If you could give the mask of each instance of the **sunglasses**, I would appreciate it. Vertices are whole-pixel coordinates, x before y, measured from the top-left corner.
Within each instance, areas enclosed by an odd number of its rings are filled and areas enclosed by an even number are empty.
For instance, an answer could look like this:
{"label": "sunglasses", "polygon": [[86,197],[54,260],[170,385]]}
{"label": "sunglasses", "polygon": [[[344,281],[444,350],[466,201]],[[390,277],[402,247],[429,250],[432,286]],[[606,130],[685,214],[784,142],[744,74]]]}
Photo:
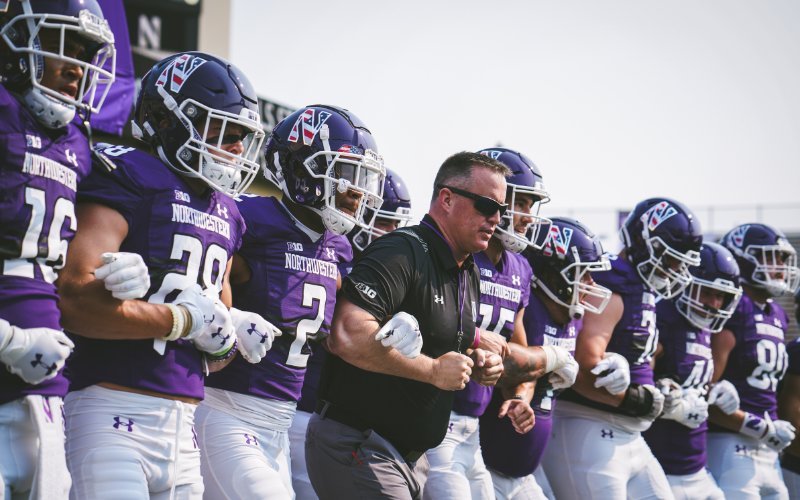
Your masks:
{"label": "sunglasses", "polygon": [[463,196],[470,199],[474,200],[474,208],[481,214],[489,218],[499,211],[502,218],[508,208],[508,204],[502,204],[493,199],[463,190],[445,185],[440,184],[437,185],[437,189],[445,188],[456,194]]}

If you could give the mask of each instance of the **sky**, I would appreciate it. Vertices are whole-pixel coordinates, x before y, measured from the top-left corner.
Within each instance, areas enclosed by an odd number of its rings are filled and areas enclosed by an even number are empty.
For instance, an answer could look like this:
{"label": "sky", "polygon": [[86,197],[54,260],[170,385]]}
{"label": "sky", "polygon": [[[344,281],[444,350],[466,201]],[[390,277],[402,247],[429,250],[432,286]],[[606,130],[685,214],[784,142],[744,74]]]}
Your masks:
{"label": "sky", "polygon": [[232,0],[230,58],[252,81],[260,95],[295,108],[320,102],[346,107],[371,129],[388,167],[398,172],[410,187],[414,216],[419,219],[427,210],[434,177],[441,162],[454,152],[503,146],[521,151],[538,165],[553,200],[543,208],[544,215],[570,215],[589,225],[608,245],[616,246],[617,209],[627,210],[650,196],[670,196],[694,209],[707,231],[719,234],[739,223],[761,220],[800,233],[800,1],[679,0],[670,2],[605,0],[533,1],[407,1],[401,2]]}

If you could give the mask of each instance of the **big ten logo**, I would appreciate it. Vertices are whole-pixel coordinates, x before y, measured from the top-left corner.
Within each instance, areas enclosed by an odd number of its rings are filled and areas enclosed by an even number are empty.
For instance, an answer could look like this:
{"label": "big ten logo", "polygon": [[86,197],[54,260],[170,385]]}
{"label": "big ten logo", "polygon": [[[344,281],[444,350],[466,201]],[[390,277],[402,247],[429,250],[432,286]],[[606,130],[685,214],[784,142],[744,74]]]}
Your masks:
{"label": "big ten logo", "polygon": [[363,283],[354,283],[355,287],[370,298],[375,298],[377,294],[375,290],[371,289],[370,287]]}
{"label": "big ten logo", "polygon": [[175,190],[175,199],[181,201],[183,201],[189,203],[190,201],[190,196],[186,193],[179,190]]}
{"label": "big ten logo", "polygon": [[302,252],[303,251],[303,247],[302,243],[292,242],[287,242],[288,251]]}
{"label": "big ten logo", "polygon": [[42,144],[40,136],[26,135],[26,140],[27,146],[31,148],[40,149],[42,148]]}

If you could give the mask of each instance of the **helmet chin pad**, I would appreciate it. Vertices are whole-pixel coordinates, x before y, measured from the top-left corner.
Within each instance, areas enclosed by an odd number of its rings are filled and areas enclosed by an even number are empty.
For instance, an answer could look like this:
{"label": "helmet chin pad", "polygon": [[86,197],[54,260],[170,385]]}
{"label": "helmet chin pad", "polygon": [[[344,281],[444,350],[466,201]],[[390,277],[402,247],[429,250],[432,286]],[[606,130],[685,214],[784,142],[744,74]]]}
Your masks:
{"label": "helmet chin pad", "polygon": [[206,153],[201,155],[201,172],[203,177],[216,189],[222,192],[235,191],[237,186],[240,184],[242,179],[241,174],[237,169],[228,166],[222,163],[216,162],[211,154]]}
{"label": "helmet chin pad", "polygon": [[73,120],[76,110],[75,106],[66,103],[50,96],[44,93],[38,88],[30,88],[23,93],[23,98],[25,102],[26,108],[42,126],[51,129],[55,129],[65,127]]}
{"label": "helmet chin pad", "polygon": [[322,218],[326,229],[338,235],[343,235],[352,231],[355,226],[355,220],[340,211],[339,210],[329,206],[325,206],[322,210],[314,210],[319,212]]}
{"label": "helmet chin pad", "polygon": [[511,233],[504,229],[497,227],[493,236],[499,239],[505,249],[513,253],[520,254],[529,246],[529,242],[523,235],[519,236],[512,232]]}

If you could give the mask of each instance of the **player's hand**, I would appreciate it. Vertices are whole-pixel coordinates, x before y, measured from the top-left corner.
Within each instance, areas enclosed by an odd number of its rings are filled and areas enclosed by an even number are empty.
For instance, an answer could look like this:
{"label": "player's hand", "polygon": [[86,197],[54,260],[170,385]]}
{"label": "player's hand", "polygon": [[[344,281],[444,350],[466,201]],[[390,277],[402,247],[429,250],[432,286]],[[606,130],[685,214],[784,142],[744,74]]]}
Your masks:
{"label": "player's hand", "polygon": [[721,380],[713,385],[708,395],[708,404],[718,406],[722,411],[728,415],[732,414],[739,409],[740,403],[738,392],[733,384],[726,380]]}
{"label": "player's hand", "polygon": [[579,370],[579,366],[576,360],[570,355],[566,364],[562,367],[552,372],[549,376],[548,380],[554,389],[565,389],[570,387],[575,383]]}
{"label": "player's hand", "polygon": [[237,349],[249,363],[258,364],[261,360],[271,348],[274,339],[282,334],[281,330],[276,327],[256,313],[231,308],[229,311],[239,343]]}
{"label": "player's hand", "polygon": [[61,331],[48,328],[36,328],[24,329],[10,325],[7,321],[0,319],[0,362],[5,364],[10,372],[20,377],[29,384],[38,384],[44,381],[55,377],[64,364],[74,346],[71,340]]}
{"label": "player's hand", "polygon": [[675,405],[668,412],[665,403],[664,412],[661,418],[674,420],[689,428],[694,429],[698,428],[708,417],[708,404],[698,389],[686,389]]}
{"label": "player's hand", "polygon": [[432,384],[441,389],[453,391],[463,389],[469,381],[472,371],[473,362],[471,358],[454,351],[451,351],[438,358],[433,360],[432,377]]}
{"label": "player's hand", "polygon": [[[215,307],[212,315],[205,318],[206,327],[200,334],[190,339],[197,349],[215,355],[227,351],[233,344],[236,340],[236,336],[231,316],[226,305],[218,298],[214,301]],[[207,296],[214,296],[208,293]]]}
{"label": "player's hand", "polygon": [[377,333],[375,340],[380,340],[383,346],[395,348],[400,354],[409,359],[415,359],[420,353],[423,345],[423,341],[417,320],[414,316],[404,312],[399,312],[392,317]]}
{"label": "player's hand", "polygon": [[653,397],[653,402],[649,412],[641,417],[641,418],[652,421],[656,419],[662,412],[664,404],[665,397],[657,387],[648,384],[644,384],[641,386],[651,393]]}
{"label": "player's hand", "polygon": [[665,397],[663,412],[666,414],[672,414],[681,403],[683,392],[682,387],[673,380],[668,378],[663,378],[657,381],[656,385]]}
{"label": "player's hand", "polygon": [[765,412],[765,417],[768,428],[767,432],[761,441],[775,451],[780,452],[792,442],[796,436],[796,428],[790,422],[782,420],[773,421],[767,412]]}
{"label": "player's hand", "polygon": [[602,360],[591,370],[591,373],[598,376],[594,384],[596,388],[605,387],[610,394],[617,395],[622,394],[626,391],[630,384],[630,369],[628,361],[622,356],[616,353],[611,353],[605,352]]}
{"label": "player's hand", "polygon": [[479,345],[475,348],[479,348],[487,352],[490,352],[499,355],[502,361],[506,356],[510,355],[510,350],[507,342],[505,338],[499,334],[481,329]]}
{"label": "player's hand", "polygon": [[217,297],[204,292],[199,284],[195,284],[181,292],[172,304],[178,306],[184,307],[188,313],[191,321],[191,326],[187,334],[182,338],[190,340],[197,337],[203,333],[214,318]]}
{"label": "player's hand", "polygon": [[112,296],[121,300],[139,299],[145,296],[150,287],[149,271],[141,256],[136,253],[121,252],[111,253],[106,252],[101,255],[101,259],[106,264],[94,271],[95,277],[103,281],[106,289],[112,292]]}
{"label": "player's hand", "polygon": [[507,399],[501,406],[498,416],[498,418],[509,417],[516,431],[521,434],[525,434],[531,430],[535,424],[535,418],[534,413],[528,401],[517,399]]}
{"label": "player's hand", "polygon": [[474,349],[470,356],[474,363],[471,377],[480,385],[487,387],[494,386],[503,373],[503,360],[497,355],[490,352],[486,352],[481,349]]}

